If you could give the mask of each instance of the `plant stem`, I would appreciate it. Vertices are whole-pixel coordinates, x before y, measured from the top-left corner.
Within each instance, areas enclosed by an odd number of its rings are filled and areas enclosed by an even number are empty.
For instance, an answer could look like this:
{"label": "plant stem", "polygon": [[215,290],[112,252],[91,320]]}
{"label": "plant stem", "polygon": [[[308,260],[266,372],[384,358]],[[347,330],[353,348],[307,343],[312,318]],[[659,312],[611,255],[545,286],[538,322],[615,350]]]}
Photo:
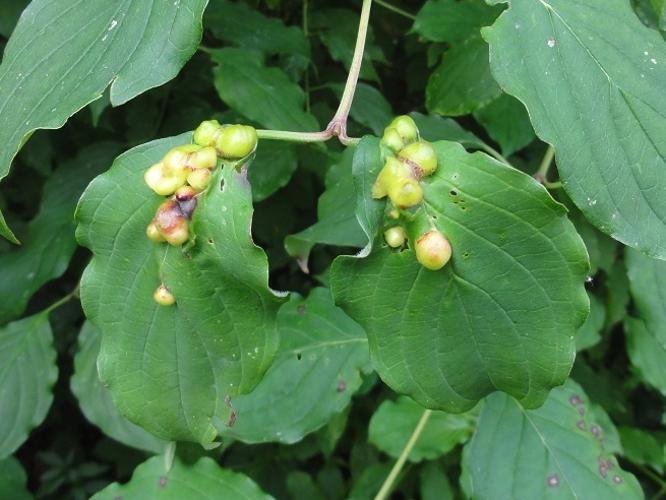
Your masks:
{"label": "plant stem", "polygon": [[545,153],[539,168],[538,170],[534,175],[535,179],[542,183],[546,183],[548,175],[554,156],[555,151],[553,147],[549,146]]}
{"label": "plant stem", "polygon": [[[361,139],[348,137],[346,131],[348,117],[353,101],[362,63],[367,33],[372,0],[363,0],[361,15],[353,59],[340,103],[334,116],[324,131],[316,132],[302,132],[267,130],[256,130],[259,139],[278,140],[302,143],[309,143],[324,142],[336,136],[345,145],[353,145],[358,143]],[[307,26],[306,4],[304,5],[304,30]]]}
{"label": "plant stem", "polygon": [[425,409],[412,434],[406,444],[400,455],[383,484],[380,490],[374,500],[385,500],[388,496],[393,486],[395,481],[402,469],[408,457],[415,445],[433,411]]}
{"label": "plant stem", "polygon": [[666,481],[653,472],[648,467],[638,464],[633,465],[642,473],[649,478],[656,484],[661,488],[657,495],[661,496],[666,489]]}
{"label": "plant stem", "polygon": [[367,33],[372,0],[363,0],[362,8],[354,54],[342,97],[338,108],[333,118],[327,127],[326,131],[330,131],[345,145],[349,144],[349,138],[346,133],[347,120],[352,104],[362,64]]}
{"label": "plant stem", "polygon": [[62,305],[66,303],[74,297],[78,297],[79,293],[79,285],[77,284],[76,288],[71,292],[55,302],[45,309],[44,312],[48,314]]}
{"label": "plant stem", "polygon": [[374,0],[377,4],[391,11],[411,20],[416,20],[416,16],[387,2],[383,0]]}
{"label": "plant stem", "polygon": [[302,143],[308,143],[325,142],[332,138],[334,134],[329,130],[318,132],[298,132],[290,131],[268,130],[262,130],[256,130],[258,139],[278,140]]}
{"label": "plant stem", "polygon": [[483,144],[481,147],[483,151],[484,151],[499,161],[508,165],[511,165],[507,159],[495,149],[487,145]]}

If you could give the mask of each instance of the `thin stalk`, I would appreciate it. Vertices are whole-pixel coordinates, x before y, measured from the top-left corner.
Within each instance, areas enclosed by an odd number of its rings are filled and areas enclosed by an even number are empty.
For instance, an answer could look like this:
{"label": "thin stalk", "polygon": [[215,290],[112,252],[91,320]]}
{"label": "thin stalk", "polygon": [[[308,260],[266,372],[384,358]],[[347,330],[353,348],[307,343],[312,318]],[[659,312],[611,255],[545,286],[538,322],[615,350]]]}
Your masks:
{"label": "thin stalk", "polygon": [[71,292],[55,302],[45,309],[44,313],[48,314],[59,307],[63,305],[69,301],[73,298],[79,296],[79,285],[77,285],[75,289]]}
{"label": "thin stalk", "polygon": [[329,130],[318,132],[298,132],[290,131],[268,130],[257,129],[259,130],[256,130],[258,139],[278,140],[301,143],[309,143],[326,142],[334,136],[333,132]]}
{"label": "thin stalk", "polygon": [[504,163],[508,165],[511,165],[508,160],[503,155],[493,148],[487,145],[483,144],[481,147],[484,152],[485,150],[485,152],[499,161]]}
{"label": "thin stalk", "polygon": [[391,11],[400,15],[413,21],[416,20],[416,16],[387,2],[383,0],[375,0],[375,3]]}
{"label": "thin stalk", "polygon": [[534,175],[536,179],[543,183],[547,182],[548,173],[551,167],[555,152],[554,148],[551,146],[549,146],[545,153],[538,170]]}
{"label": "thin stalk", "polygon": [[388,496],[409,455],[414,447],[432,413],[432,410],[424,410],[424,411],[412,434],[406,444],[399,457],[382,485],[380,490],[374,500],[385,500]]}
{"label": "thin stalk", "polygon": [[659,476],[653,472],[648,467],[638,464],[634,464],[637,469],[642,473],[649,478],[656,484],[660,487],[660,492],[658,492],[658,495],[661,495],[666,488],[666,481]]}
{"label": "thin stalk", "polygon": [[372,0],[363,0],[362,8],[354,54],[342,97],[338,108],[333,118],[327,127],[344,145],[349,144],[349,139],[346,133],[346,129],[348,117],[353,101],[358,79],[362,65],[369,20]]}

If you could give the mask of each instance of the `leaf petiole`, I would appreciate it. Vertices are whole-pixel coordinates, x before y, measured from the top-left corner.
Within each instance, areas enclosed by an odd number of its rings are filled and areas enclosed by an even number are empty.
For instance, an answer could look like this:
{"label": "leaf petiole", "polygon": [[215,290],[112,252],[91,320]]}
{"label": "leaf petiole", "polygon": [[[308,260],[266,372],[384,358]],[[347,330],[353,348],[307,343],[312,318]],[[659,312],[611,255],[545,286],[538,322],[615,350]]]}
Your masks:
{"label": "leaf petiole", "polygon": [[382,485],[380,490],[373,500],[385,500],[388,496],[409,455],[414,447],[432,414],[432,410],[425,409],[414,430],[396,462]]}

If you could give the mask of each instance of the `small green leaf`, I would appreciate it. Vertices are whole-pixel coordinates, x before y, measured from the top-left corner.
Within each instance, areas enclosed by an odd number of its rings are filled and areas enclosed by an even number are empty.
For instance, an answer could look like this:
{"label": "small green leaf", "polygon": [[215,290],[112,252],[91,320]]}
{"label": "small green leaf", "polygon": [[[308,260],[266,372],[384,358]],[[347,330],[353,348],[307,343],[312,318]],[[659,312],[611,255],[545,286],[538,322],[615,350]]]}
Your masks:
{"label": "small green leaf", "polygon": [[[393,118],[393,113],[391,105],[379,90],[370,85],[361,82],[357,84],[354,100],[350,112],[350,116],[357,122],[370,128],[374,134],[381,135],[385,127],[390,123]],[[342,85],[339,88],[339,95],[342,95]]]}
{"label": "small green leaf", "polygon": [[422,500],[454,500],[454,494],[449,479],[438,462],[427,462],[420,471],[420,491]]}
{"label": "small green leaf", "polygon": [[[81,298],[86,315],[102,332],[102,341],[98,364],[100,379],[110,390],[116,407],[128,419],[164,440],[194,440],[209,446],[218,434],[210,421],[215,417],[226,418],[229,411],[224,399],[253,390],[270,364],[277,347],[276,314],[282,301],[268,287],[268,266],[266,254],[251,241],[252,199],[244,168],[237,172],[235,163],[224,163],[215,170],[207,191],[200,196],[190,225],[195,241],[185,249],[151,242],[144,232],[164,198],[156,195],[144,182],[143,172],[173,147],[190,142],[190,133],[139,146],[120,156],[108,172],[96,178],[87,189],[77,208],[77,238],[82,245],[91,249],[94,255],[81,280]],[[176,297],[176,305],[169,307],[159,306],[153,299],[153,293],[163,282]]]}
{"label": "small green leaf", "polygon": [[627,426],[618,428],[624,451],[623,455],[630,461],[635,464],[642,465],[648,465],[656,470],[663,475],[664,471],[665,460],[664,451],[661,444],[652,434],[637,428]]}
{"label": "small green leaf", "polygon": [[295,147],[288,143],[277,141],[262,141],[258,143],[255,157],[248,169],[248,178],[252,187],[253,200],[256,202],[264,200],[281,188],[287,185],[298,166],[297,156]]}
{"label": "small green leaf", "polygon": [[110,393],[100,382],[97,367],[97,358],[100,350],[101,336],[98,330],[90,322],[86,322],[79,333],[78,339],[79,349],[74,359],[74,373],[70,380],[70,386],[73,394],[77,397],[82,412],[89,421],[100,428],[106,435],[128,446],[159,454],[163,452],[168,443],[155,437],[126,419],[120,414],[114,405]]}
{"label": "small green leaf", "polygon": [[575,203],[595,226],[618,241],[656,257],[666,259],[666,107],[664,84],[666,77],[666,44],[659,33],[644,26],[638,19],[626,0],[542,0],[507,0],[511,7],[502,14],[493,26],[481,31],[490,44],[490,60],[493,74],[504,90],[522,101],[527,107],[537,135],[555,148],[558,170],[565,189]]}
{"label": "small green leaf", "polygon": [[[317,32],[321,41],[325,45],[333,59],[343,64],[348,71],[352,62],[360,17],[358,13],[348,9],[340,8],[324,8],[313,10],[310,21],[312,29]],[[372,61],[388,63],[381,49],[375,42],[373,29],[369,25],[366,40],[365,50],[363,54],[363,62],[359,78],[366,80],[380,81],[379,77]]]}
{"label": "small green leaf", "polygon": [[501,90],[491,75],[488,60],[488,44],[478,35],[470,38],[458,45],[454,45],[451,49],[444,54],[442,62],[429,78],[426,90],[426,106],[429,112],[449,116],[465,115],[481,108],[500,96]]}
{"label": "small green leaf", "polygon": [[[330,281],[336,303],[367,330],[373,366],[385,382],[397,392],[410,396],[425,407],[458,413],[472,408],[482,397],[495,390],[509,392],[530,408],[541,405],[549,389],[565,381],[574,360],[574,335],[588,314],[588,301],[583,284],[589,267],[582,241],[566,217],[564,207],[553,201],[544,188],[530,177],[481,153],[469,154],[458,144],[441,141],[434,144],[440,165],[434,175],[422,180],[426,201],[422,214],[451,240],[453,260],[441,271],[428,271],[417,262],[412,250],[392,251],[380,240],[368,258],[362,258],[371,247],[357,257],[341,256],[333,264]],[[382,224],[385,202],[370,199],[370,188],[381,165],[375,139],[366,139],[360,144],[354,164],[358,195],[357,216],[370,241],[374,241]]]}
{"label": "small green leaf", "polygon": [[0,325],[21,315],[32,295],[46,283],[61,276],[65,271],[76,248],[74,214],[76,202],[90,180],[105,169],[120,149],[120,145],[113,143],[98,143],[83,149],[76,158],[65,162],[51,175],[45,184],[39,212],[28,225],[22,237],[22,245],[0,255]]}
{"label": "small green leaf", "polygon": [[29,432],[44,420],[53,400],[51,389],[57,379],[58,371],[52,333],[48,320],[48,310],[35,315],[10,323],[0,329],[0,459],[7,457],[27,439]]}
{"label": "small green leaf", "polygon": [[113,483],[94,495],[91,500],[116,500],[122,498],[148,500],[158,499],[169,500],[193,500],[217,498],[230,498],[241,500],[268,500],[273,498],[264,493],[255,482],[245,475],[220,468],[215,461],[207,457],[200,458],[194,465],[187,465],[176,459],[170,469],[165,468],[164,456],[150,458],[136,468],[130,481],[123,485]]}
{"label": "small green leaf", "polygon": [[504,394],[494,394],[487,398],[480,415],[476,433],[466,448],[463,463],[463,475],[468,486],[466,493],[476,499],[534,499],[538,498],[579,499],[597,498],[625,500],[644,498],[636,477],[620,469],[615,457],[606,452],[598,436],[601,430],[588,410],[588,398],[574,381],[568,381],[565,386],[554,389],[543,406],[535,410],[526,410],[514,399]]}
{"label": "small green leaf", "polygon": [[308,273],[308,261],[310,253],[315,244],[321,244],[362,248],[366,241],[355,215],[355,204],[356,196],[353,185],[352,164],[355,149],[351,147],[346,149],[340,161],[329,169],[326,180],[326,190],[318,200],[318,221],[313,225],[298,233],[290,235],[285,238],[285,249],[289,255],[296,258],[302,270]]}
{"label": "small green leaf", "polygon": [[268,55],[280,54],[285,55],[297,55],[309,60],[310,55],[309,44],[302,30],[296,26],[286,26],[280,19],[267,17],[244,2],[223,0],[215,0],[209,7],[205,16],[205,25],[213,34],[218,39],[246,49],[258,50]]}
{"label": "small green leaf", "polygon": [[0,498],[11,500],[29,500],[33,498],[27,489],[26,485],[27,481],[26,473],[18,460],[13,457],[10,457],[0,461]]}
{"label": "small green leaf", "polygon": [[237,413],[236,423],[230,426],[217,426],[221,434],[247,443],[268,442],[294,443],[323,426],[337,413],[341,412],[350,402],[353,395],[363,382],[359,373],[369,365],[367,341],[364,330],[333,304],[328,289],[314,288],[306,300],[295,296],[279,310],[278,320],[281,342],[280,349],[272,365],[256,389],[250,394],[234,398],[232,403]]}
{"label": "small green leaf", "polygon": [[221,99],[233,109],[266,128],[299,131],[313,131],[318,129],[318,123],[312,115],[304,111],[305,94],[301,87],[291,81],[283,71],[278,68],[265,66],[263,58],[259,52],[233,48],[225,48],[211,51],[211,56],[216,65],[214,69],[214,83]]}
{"label": "small green leaf", "polygon": [[[12,160],[31,133],[38,129],[61,128],[70,116],[91,102],[99,98],[107,87],[111,85],[111,102],[115,105],[123,104],[136,96],[173,78],[198,47],[201,35],[201,19],[207,0],[181,0],[159,4],[144,2],[136,4],[129,0],[110,2],[106,0],[64,0],[57,2],[49,0],[33,0],[25,10],[6,47],[0,68],[0,115],[4,116],[0,131],[0,180],[7,175]],[[9,230],[0,214],[0,233],[11,239]]]}
{"label": "small green leaf", "polygon": [[666,303],[663,292],[666,288],[666,264],[662,261],[653,259],[637,251],[629,249],[625,254],[631,294],[636,308],[638,319],[626,317],[624,322],[627,336],[627,349],[632,365],[641,375],[644,381],[658,389],[662,394],[666,395],[666,373],[664,369],[666,362]]}
{"label": "small green leaf", "polygon": [[415,112],[409,114],[415,121],[419,129],[421,137],[432,142],[442,140],[458,142],[469,149],[484,149],[488,147],[483,141],[474,134],[464,129],[453,118],[446,118],[436,115],[425,115]]}
{"label": "small green leaf", "polygon": [[604,325],[606,316],[605,307],[603,303],[596,295],[588,294],[590,301],[590,313],[588,317],[576,334],[576,351],[579,352],[595,345],[601,340],[601,332]]}
{"label": "small green leaf", "polygon": [[503,155],[508,156],[530,144],[536,138],[525,107],[521,102],[505,93],[487,105],[475,111],[474,117],[486,130],[492,139],[500,144]]}
{"label": "small green leaf", "polygon": [[503,9],[499,7],[491,7],[478,0],[427,0],[418,13],[412,29],[427,40],[438,42],[456,43],[461,42],[473,35],[478,33],[481,27],[491,24]]}
{"label": "small green leaf", "polygon": [[660,339],[660,335],[663,331],[663,326],[657,330],[651,330],[643,320],[628,317],[623,321],[626,335],[627,351],[629,358],[634,369],[643,381],[657,389],[666,397],[666,372],[664,368],[666,364],[666,344]]}
{"label": "small green leaf", "polygon": [[[399,457],[426,409],[411,399],[403,396],[394,401],[388,400],[383,402],[371,418],[368,433],[368,440],[382,451],[395,458]],[[433,460],[451,451],[454,447],[467,441],[473,433],[477,415],[473,412],[453,414],[435,411],[430,416],[421,434],[408,458],[412,462],[419,462],[423,460]]]}

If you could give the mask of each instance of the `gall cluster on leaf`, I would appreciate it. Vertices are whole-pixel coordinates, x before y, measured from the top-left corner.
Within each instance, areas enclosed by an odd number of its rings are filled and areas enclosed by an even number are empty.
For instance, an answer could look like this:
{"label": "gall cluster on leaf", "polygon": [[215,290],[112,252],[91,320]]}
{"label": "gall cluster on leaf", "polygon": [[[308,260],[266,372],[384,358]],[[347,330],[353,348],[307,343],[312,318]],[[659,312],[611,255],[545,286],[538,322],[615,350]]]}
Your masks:
{"label": "gall cluster on leaf", "polygon": [[[148,168],[144,175],[145,182],[157,195],[170,197],[158,207],[155,215],[146,228],[146,236],[154,242],[180,246],[187,242],[190,238],[189,222],[197,206],[197,199],[206,189],[210,183],[213,171],[218,162],[218,157],[229,160],[240,160],[254,152],[257,145],[257,134],[253,127],[242,125],[222,125],[215,120],[203,121],[193,134],[194,144],[186,144],[173,148],[158,162]],[[155,301],[162,305],[172,305],[176,300],[163,284],[154,294]]]}
{"label": "gall cluster on leaf", "polygon": [[[424,193],[421,181],[435,172],[438,165],[436,152],[430,143],[420,139],[418,128],[410,116],[398,116],[385,130],[381,142],[389,152],[386,156],[385,163],[372,188],[372,196],[376,199],[388,197],[395,208],[389,210],[389,218],[397,221],[400,217],[400,211],[417,207],[423,203]],[[439,230],[432,228],[422,233],[414,243],[416,258],[426,269],[439,270],[450,260],[452,251],[449,241]],[[407,240],[407,233],[401,225],[394,225],[384,231],[384,239],[391,248],[402,248]]]}

